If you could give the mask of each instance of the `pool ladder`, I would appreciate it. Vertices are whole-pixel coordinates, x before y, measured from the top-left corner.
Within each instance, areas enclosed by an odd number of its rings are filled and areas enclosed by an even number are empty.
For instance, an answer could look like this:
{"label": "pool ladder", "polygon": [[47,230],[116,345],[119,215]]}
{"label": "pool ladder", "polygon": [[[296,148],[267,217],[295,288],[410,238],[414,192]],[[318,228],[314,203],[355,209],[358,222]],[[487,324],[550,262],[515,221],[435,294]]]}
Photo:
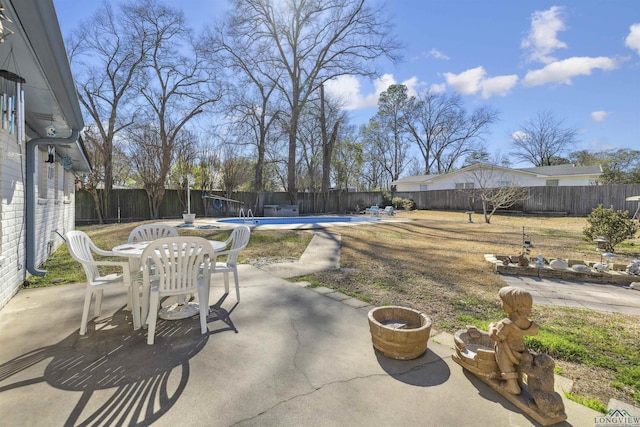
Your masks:
{"label": "pool ladder", "polygon": [[244,222],[247,223],[253,223],[254,214],[253,213],[251,209],[248,209],[248,210],[245,216],[245,212],[243,208],[241,208],[239,214],[239,218],[245,218]]}

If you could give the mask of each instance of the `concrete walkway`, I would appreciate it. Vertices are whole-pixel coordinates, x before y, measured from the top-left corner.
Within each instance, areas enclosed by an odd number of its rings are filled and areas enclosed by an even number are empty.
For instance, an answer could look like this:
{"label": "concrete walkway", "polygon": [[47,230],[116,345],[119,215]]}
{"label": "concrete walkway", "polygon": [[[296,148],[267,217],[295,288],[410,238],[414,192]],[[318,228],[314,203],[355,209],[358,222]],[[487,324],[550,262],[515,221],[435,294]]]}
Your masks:
{"label": "concrete walkway", "polygon": [[[144,331],[132,331],[130,312],[124,310],[126,295],[122,290],[105,294],[103,316],[91,322],[86,337],[78,334],[85,285],[81,284],[20,291],[0,313],[0,424],[9,426],[118,425],[191,426],[519,426],[537,425],[503,398],[452,361],[452,336],[433,331],[426,354],[410,362],[385,358],[372,348],[367,320],[368,306],[354,307],[351,298],[332,291],[304,288],[249,265],[240,265],[242,303],[236,304],[233,292],[225,297],[221,286],[212,288],[207,335],[200,335],[198,317],[175,321],[160,321],[155,345],[147,346]],[[568,420],[560,426],[592,426],[598,413],[565,399]],[[556,386],[568,388],[570,384],[557,381]]]}
{"label": "concrete walkway", "polygon": [[276,263],[260,267],[263,270],[282,278],[290,278],[339,268],[341,240],[341,235],[337,233],[333,233],[323,230],[313,232],[314,235],[306,249],[298,261],[283,263]]}
{"label": "concrete walkway", "polygon": [[611,313],[615,312],[629,315],[640,316],[640,291],[632,289],[626,286],[607,284],[597,284],[586,282],[572,282],[556,279],[544,279],[533,277],[504,275],[500,277],[509,285],[523,288],[532,294],[534,304],[561,307],[570,307]]}

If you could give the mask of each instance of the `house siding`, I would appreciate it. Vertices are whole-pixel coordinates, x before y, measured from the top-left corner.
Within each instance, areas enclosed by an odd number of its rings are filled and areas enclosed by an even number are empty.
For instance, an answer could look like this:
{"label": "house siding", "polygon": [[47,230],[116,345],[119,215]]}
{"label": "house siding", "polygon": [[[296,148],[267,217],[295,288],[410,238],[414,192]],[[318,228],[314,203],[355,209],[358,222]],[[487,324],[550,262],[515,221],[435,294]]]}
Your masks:
{"label": "house siding", "polygon": [[[26,171],[24,160],[24,144],[19,146],[14,135],[9,135],[6,130],[0,129],[1,152],[0,156],[0,185],[2,196],[0,208],[1,220],[0,271],[0,310],[15,295],[27,276],[25,255],[26,247],[26,233],[24,175]],[[55,231],[63,235],[74,227],[75,205],[72,186],[70,186],[69,197],[64,198],[64,190],[57,183],[65,182],[65,173],[69,183],[73,183],[73,174],[56,162],[53,166],[54,178],[47,181],[47,198],[41,198],[36,184],[36,206],[35,215],[36,235],[36,265],[41,265],[64,241]],[[42,162],[42,157],[38,154],[36,169],[36,183],[41,174],[47,174],[49,165]]]}
{"label": "house siding", "polygon": [[546,186],[547,179],[558,179],[558,186],[584,186],[593,185],[593,182],[598,178],[599,174],[587,175],[542,175],[515,170],[497,169],[493,171],[486,169],[477,168],[475,169],[465,169],[431,178],[425,175],[425,180],[421,181],[416,180],[415,178],[408,182],[397,181],[394,185],[397,191],[403,192],[408,191],[421,191],[420,186],[428,185],[428,191],[456,189],[456,184],[474,182],[476,188],[479,188],[478,181],[478,176],[484,181],[482,187],[486,188],[497,187],[505,180],[522,187],[531,187]]}

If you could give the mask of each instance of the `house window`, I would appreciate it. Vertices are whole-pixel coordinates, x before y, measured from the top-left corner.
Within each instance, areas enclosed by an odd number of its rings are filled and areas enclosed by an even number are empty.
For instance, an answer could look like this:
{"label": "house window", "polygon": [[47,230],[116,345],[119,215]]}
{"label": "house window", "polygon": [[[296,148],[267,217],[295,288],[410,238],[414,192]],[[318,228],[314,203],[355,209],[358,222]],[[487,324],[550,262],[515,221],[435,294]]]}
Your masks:
{"label": "house window", "polygon": [[552,179],[550,180],[546,180],[546,186],[558,186],[559,182],[559,180],[557,179]]}
{"label": "house window", "polygon": [[472,182],[468,182],[464,183],[455,183],[455,189],[474,189],[474,183]]}
{"label": "house window", "polygon": [[423,184],[421,184],[419,188],[420,191],[426,191],[428,190],[428,186]]}

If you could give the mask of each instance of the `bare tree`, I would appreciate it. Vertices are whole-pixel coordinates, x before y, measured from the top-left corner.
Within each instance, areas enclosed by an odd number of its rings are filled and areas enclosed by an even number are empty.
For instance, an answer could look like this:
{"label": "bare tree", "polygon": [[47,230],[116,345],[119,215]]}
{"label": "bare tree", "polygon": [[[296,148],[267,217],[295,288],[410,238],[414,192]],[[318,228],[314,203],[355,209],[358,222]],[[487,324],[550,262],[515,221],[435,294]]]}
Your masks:
{"label": "bare tree", "polygon": [[320,126],[322,138],[322,182],[321,187],[324,197],[324,203],[326,207],[326,198],[330,187],[331,169],[333,154],[338,136],[340,125],[347,120],[343,111],[341,113],[337,101],[329,102],[325,99],[324,85],[320,85]]}
{"label": "bare tree", "polygon": [[[168,187],[178,189],[180,202],[184,211],[188,211],[188,187],[189,189],[188,177],[191,176],[195,179],[197,164],[197,158],[199,154],[199,146],[198,139],[195,133],[187,129],[183,129],[180,136],[182,142],[175,146],[175,160],[168,176]],[[193,188],[202,188],[201,181],[195,180]]]}
{"label": "bare tree", "polygon": [[553,160],[560,155],[567,152],[574,147],[577,141],[578,129],[571,127],[565,127],[562,120],[558,119],[554,114],[548,111],[538,112],[536,117],[525,122],[518,131],[514,132],[511,136],[516,149],[510,153],[520,160],[529,162],[535,166],[547,166],[555,164]]}
{"label": "bare tree", "polygon": [[187,176],[193,169],[194,155],[197,147],[194,133],[184,130],[174,139],[172,149],[168,150],[162,139],[160,129],[152,125],[135,125],[127,129],[128,153],[130,158],[133,163],[142,187],[147,193],[149,211],[152,218],[158,218],[160,205],[164,197],[165,191],[170,184],[170,174],[164,172],[165,165],[169,163],[169,169],[174,170],[174,185],[186,186],[180,183],[181,177]]}
{"label": "bare tree", "polygon": [[300,168],[298,174],[298,188],[302,191],[318,192],[321,188],[322,164],[323,147],[322,132],[317,132],[321,125],[321,118],[317,115],[318,111],[314,107],[318,104],[309,102],[306,106],[299,118],[298,143],[299,154],[297,156],[300,163]]}
{"label": "bare tree", "polygon": [[483,164],[476,164],[469,167],[465,175],[474,185],[474,189],[468,189],[462,190],[468,193],[471,198],[478,198],[481,200],[485,222],[489,224],[494,213],[499,209],[503,209],[511,207],[520,202],[526,200],[529,196],[527,188],[520,187],[514,177],[509,175],[507,170],[503,168],[491,165]]}
{"label": "bare tree", "polygon": [[149,211],[152,218],[158,218],[158,209],[164,195],[166,184],[166,175],[161,174],[162,164],[166,161],[163,157],[168,156],[173,160],[172,152],[163,149],[159,129],[150,125],[137,125],[127,129],[130,157],[135,165],[138,176],[147,195],[148,199]]}
{"label": "bare tree", "polygon": [[386,91],[382,92],[379,98],[378,105],[379,109],[374,119],[379,125],[379,130],[381,138],[377,139],[381,143],[378,148],[380,152],[384,153],[385,160],[384,164],[391,181],[399,179],[400,175],[406,167],[407,153],[410,145],[407,130],[410,123],[415,112],[416,105],[414,97],[409,97],[407,87],[403,85],[390,85]]}
{"label": "bare tree", "polygon": [[463,159],[472,152],[478,149],[478,145],[489,126],[498,119],[498,112],[488,107],[479,107],[470,114],[464,108],[460,96],[436,93],[432,91],[427,91],[418,97],[418,107],[414,120],[408,122],[409,129],[422,155],[424,162],[424,174],[434,173],[438,174],[450,172],[459,160]]}
{"label": "bare tree", "polygon": [[352,186],[357,186],[364,159],[363,152],[363,144],[355,139],[353,130],[349,129],[348,134],[344,135],[338,139],[335,149],[335,154],[332,161],[332,173],[335,184],[338,189],[347,189]]}
{"label": "bare tree", "polygon": [[230,132],[235,135],[235,143],[239,145],[251,145],[255,147],[254,187],[257,192],[264,191],[264,170],[266,162],[266,154],[272,134],[277,126],[277,120],[282,108],[275,92],[281,71],[272,67],[264,61],[258,45],[254,43],[253,36],[242,32],[240,27],[233,25],[227,26],[221,25],[206,35],[205,53],[212,62],[221,63],[220,71],[226,71],[226,79],[232,87],[223,101],[225,108],[225,116]]}
{"label": "bare tree", "polygon": [[[368,190],[376,190],[389,188],[392,179],[394,168],[398,165],[404,164],[404,160],[407,154],[407,150],[388,150],[392,143],[389,139],[389,135],[383,130],[379,123],[374,120],[370,120],[368,124],[361,127],[359,135],[364,144],[364,166],[362,172]],[[394,154],[398,154],[399,158],[394,158]]]}
{"label": "bare tree", "polygon": [[90,125],[93,129],[89,138],[94,149],[93,165],[101,173],[92,177],[98,178],[103,186],[101,193],[94,192],[93,196],[99,221],[102,223],[107,214],[105,211],[113,184],[113,156],[117,135],[134,122],[136,110],[135,99],[137,92],[133,86],[151,44],[147,34],[137,31],[138,27],[133,22],[133,15],[129,13],[133,6],[122,6],[116,14],[109,3],[104,3],[67,41],[68,52],[78,90],[79,100],[92,121]]}
{"label": "bare tree", "polygon": [[221,96],[220,90],[215,87],[216,81],[212,65],[204,61],[201,55],[201,47],[194,43],[191,32],[186,25],[184,14],[180,11],[166,7],[152,0],[143,2],[131,11],[135,18],[135,24],[141,33],[147,34],[153,41],[152,47],[145,62],[145,73],[138,86],[139,92],[146,102],[143,107],[147,123],[153,124],[151,128],[158,131],[149,150],[155,155],[157,179],[146,186],[151,203],[151,215],[157,219],[159,205],[164,197],[164,185],[176,154],[175,150],[180,146],[184,127],[195,117],[203,112],[205,107],[219,100]]}
{"label": "bare tree", "polygon": [[296,179],[298,131],[298,122],[305,103],[321,84],[332,78],[348,74],[366,76],[376,76],[373,60],[383,55],[395,60],[395,52],[399,45],[390,35],[390,27],[380,10],[375,10],[365,5],[365,0],[293,0],[285,2],[273,2],[269,0],[233,0],[230,23],[238,32],[250,38],[265,64],[270,68],[282,71],[282,78],[275,83],[288,106],[288,122],[286,128],[288,135],[287,178],[287,190],[292,203],[296,202],[297,196]]}

